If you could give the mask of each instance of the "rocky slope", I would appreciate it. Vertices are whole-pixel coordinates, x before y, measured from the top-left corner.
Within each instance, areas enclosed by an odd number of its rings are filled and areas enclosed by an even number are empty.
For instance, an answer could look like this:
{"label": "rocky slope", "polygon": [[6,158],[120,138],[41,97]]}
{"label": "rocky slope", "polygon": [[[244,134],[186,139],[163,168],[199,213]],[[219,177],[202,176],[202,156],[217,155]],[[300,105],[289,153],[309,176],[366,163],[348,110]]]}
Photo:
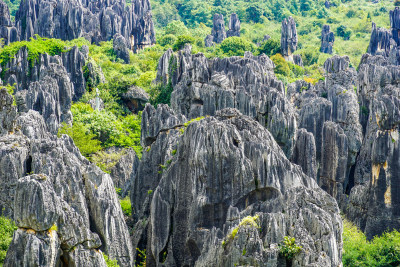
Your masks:
{"label": "rocky slope", "polygon": [[18,114],[12,98],[4,88],[0,90],[0,154],[1,208],[14,219],[19,228],[15,233],[3,266],[58,266],[63,264],[67,266],[106,266],[99,249],[118,261],[121,266],[133,266],[133,251],[128,231],[111,178],[84,158],[68,136],[57,137],[48,132],[45,122],[39,113],[32,110]]}
{"label": "rocky slope", "polygon": [[44,1],[31,0],[26,1],[22,1],[15,17],[15,25],[12,25],[9,19],[8,9],[4,8],[5,3],[1,2],[0,8],[0,12],[5,14],[3,21],[0,22],[0,34],[6,38],[7,42],[11,42],[19,40],[28,40],[36,34],[42,37],[47,37],[56,38],[64,40],[70,40],[83,37],[94,43],[111,40],[115,34],[119,34],[123,36],[127,42],[127,47],[134,51],[153,45],[155,42],[155,35],[152,19],[150,2],[147,0],[136,0],[132,1],[132,5],[127,6],[124,0],[100,1],[72,0],[55,1],[42,0]]}

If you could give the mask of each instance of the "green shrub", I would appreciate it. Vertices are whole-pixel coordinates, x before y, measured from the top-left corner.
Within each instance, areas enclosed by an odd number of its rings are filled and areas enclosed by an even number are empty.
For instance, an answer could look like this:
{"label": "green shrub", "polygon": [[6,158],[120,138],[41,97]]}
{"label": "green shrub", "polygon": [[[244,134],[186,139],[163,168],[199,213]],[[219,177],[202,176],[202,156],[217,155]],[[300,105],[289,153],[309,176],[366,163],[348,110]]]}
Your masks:
{"label": "green shrub", "polygon": [[303,63],[305,66],[310,66],[317,63],[319,58],[320,53],[318,49],[309,48],[302,51],[302,55]]}
{"label": "green shrub", "polygon": [[277,54],[271,57],[271,59],[275,65],[275,70],[274,70],[276,74],[284,75],[285,76],[289,76],[290,74],[290,69],[287,61],[283,58],[281,54]]}
{"label": "green shrub", "polygon": [[73,140],[75,144],[79,149],[82,155],[88,158],[90,157],[90,155],[102,149],[101,148],[100,141],[95,139],[96,135],[90,132],[85,126],[85,125],[79,122],[74,122],[72,126],[63,123],[58,132],[59,138],[63,134],[70,136]]}
{"label": "green shrub", "polygon": [[169,23],[168,24],[165,28],[165,34],[167,35],[172,34],[170,35],[181,36],[190,34],[188,29],[182,21],[176,20]]}
{"label": "green shrub", "polygon": [[337,28],[337,36],[339,36],[343,38],[345,40],[349,40],[352,33],[352,32],[347,26],[341,25]]}
{"label": "green shrub", "polygon": [[173,50],[176,51],[180,50],[184,48],[185,44],[189,43],[190,44],[194,44],[196,40],[195,39],[194,37],[187,35],[179,35],[177,39],[173,46]]}
{"label": "green shrub", "polygon": [[283,244],[279,244],[279,248],[280,254],[288,260],[290,261],[291,260],[301,251],[302,247],[297,245],[296,245],[294,237],[285,236],[283,242]]}
{"label": "green shrub", "polygon": [[343,266],[363,266],[367,267],[400,266],[400,233],[395,230],[391,232],[386,232],[379,236],[374,237],[374,239],[370,241],[367,240],[365,235],[351,223],[345,219],[343,221]]}
{"label": "green shrub", "polygon": [[280,52],[281,48],[280,45],[280,41],[276,40],[271,38],[272,39],[270,39],[263,43],[261,45],[258,49],[259,53],[261,54],[263,53],[270,57]]}
{"label": "green shrub", "polygon": [[245,38],[241,37],[233,36],[235,37],[230,37],[225,39],[220,45],[220,49],[224,52],[223,53],[229,56],[243,56],[246,50],[251,52],[255,51],[255,45],[245,39]]}
{"label": "green shrub", "polygon": [[123,212],[126,216],[130,216],[132,215],[132,211],[131,202],[129,196],[126,196],[124,199],[120,199],[120,204]]}
{"label": "green shrub", "polygon": [[159,43],[161,46],[165,46],[172,45],[176,42],[177,38],[176,36],[171,34],[166,34],[168,35],[164,35],[159,41]]}
{"label": "green shrub", "polygon": [[394,6],[400,6],[400,0],[395,0],[394,2]]}
{"label": "green shrub", "polygon": [[13,220],[3,217],[0,216],[0,265],[2,265],[5,259],[8,248],[12,240],[13,234],[14,232],[17,228]]}
{"label": "green shrub", "polygon": [[117,260],[110,259],[107,255],[103,253],[103,256],[106,263],[107,267],[119,267]]}

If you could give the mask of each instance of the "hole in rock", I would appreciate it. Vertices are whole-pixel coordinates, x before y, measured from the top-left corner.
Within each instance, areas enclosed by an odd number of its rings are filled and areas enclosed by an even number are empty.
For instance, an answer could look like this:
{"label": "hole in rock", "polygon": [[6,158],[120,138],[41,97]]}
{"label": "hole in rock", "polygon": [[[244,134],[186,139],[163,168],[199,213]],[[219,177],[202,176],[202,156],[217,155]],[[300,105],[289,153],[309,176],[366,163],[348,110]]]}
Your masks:
{"label": "hole in rock", "polygon": [[29,155],[25,163],[26,175],[27,175],[31,174],[32,170],[32,157],[30,156]]}
{"label": "hole in rock", "polygon": [[263,202],[274,199],[279,197],[280,193],[277,189],[270,187],[264,187],[266,188],[262,188],[251,191],[250,193],[240,199],[239,200],[235,206],[241,211],[245,209],[249,206],[257,202]]}

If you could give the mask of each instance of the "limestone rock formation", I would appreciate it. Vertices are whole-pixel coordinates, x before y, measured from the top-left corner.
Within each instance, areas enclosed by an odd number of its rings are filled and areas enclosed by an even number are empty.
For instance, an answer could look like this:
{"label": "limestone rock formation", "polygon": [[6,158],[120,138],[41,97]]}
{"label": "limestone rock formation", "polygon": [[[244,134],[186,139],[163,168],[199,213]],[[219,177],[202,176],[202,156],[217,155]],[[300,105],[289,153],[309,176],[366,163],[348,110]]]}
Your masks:
{"label": "limestone rock formation", "polygon": [[44,119],[38,112],[31,110],[17,114],[16,107],[12,105],[12,98],[5,89],[0,89],[0,96],[0,165],[0,206],[3,214],[14,218],[19,229],[15,234],[7,254],[4,266],[58,266],[63,262],[73,266],[106,266],[100,250],[117,260],[120,266],[133,266],[133,251],[128,231],[111,178],[86,160],[75,146],[71,138],[65,135],[59,138],[47,131]]}
{"label": "limestone rock formation", "polygon": [[212,30],[213,42],[220,44],[226,37],[225,24],[224,19],[222,14],[215,14],[213,18],[213,26]]}
{"label": "limestone rock formation", "polygon": [[131,63],[130,62],[130,58],[129,51],[126,40],[122,35],[118,34],[116,34],[113,39],[113,50],[117,57],[121,59],[127,64]]}
{"label": "limestone rock formation", "polygon": [[0,1],[0,39],[3,39],[4,44],[7,45],[12,42],[18,41],[19,39],[18,32],[16,28],[14,27],[12,22],[7,4],[2,1]]}
{"label": "limestone rock formation", "polygon": [[21,40],[27,40],[37,34],[43,37],[47,37],[58,38],[64,40],[70,40],[83,37],[94,43],[111,40],[115,34],[120,34],[127,40],[129,49],[135,51],[154,44],[155,42],[155,34],[152,19],[150,2],[147,0],[133,0],[131,6],[126,6],[125,1],[96,1],[74,0],[70,1],[64,0],[55,2],[48,0],[42,1],[29,0],[22,1],[15,17],[15,25]]}
{"label": "limestone rock formation", "polygon": [[370,43],[368,47],[368,53],[375,55],[379,54],[381,55],[388,56],[390,51],[390,41],[392,37],[392,35],[390,31],[386,29],[378,27],[379,28],[377,28],[375,23],[372,23],[372,29]]}
{"label": "limestone rock formation", "polygon": [[236,36],[240,37],[240,21],[238,16],[236,13],[232,13],[234,14],[231,14],[229,22],[229,29],[226,34],[228,38],[229,37]]}
{"label": "limestone rock formation", "polygon": [[[266,55],[254,56],[248,51],[243,58],[239,57],[207,59],[202,53],[192,55],[189,50],[172,54],[168,52],[169,59],[164,57],[162,62],[176,62],[177,68],[172,72],[171,81],[174,90],[171,95],[171,106],[177,112],[190,119],[208,115],[214,116],[216,111],[224,108],[233,107],[256,120],[266,127],[272,133],[289,157],[293,148],[296,132],[296,120],[295,111],[284,96],[284,88],[282,82],[278,81],[273,72],[274,64]],[[157,77],[166,77],[167,73],[159,73]],[[163,67],[161,71],[167,69]]]}
{"label": "limestone rock formation", "polygon": [[328,25],[323,25],[321,36],[321,45],[320,52],[330,54],[334,53],[333,52],[333,45],[335,40],[334,33],[330,31],[330,26]]}
{"label": "limestone rock formation", "polygon": [[205,47],[209,47],[213,46],[214,42],[213,44],[213,36],[211,35],[207,35],[204,41],[205,43]]}
{"label": "limestone rock formation", "polygon": [[284,19],[282,22],[281,37],[281,52],[285,59],[290,61],[293,62],[293,58],[292,54],[297,50],[298,37],[297,36],[296,24],[293,18],[289,17],[290,18]]}
{"label": "limestone rock formation", "polygon": [[[142,135],[149,149],[144,152],[137,174],[133,179],[132,203],[136,203],[134,211],[136,220],[134,244],[138,244],[139,249],[146,248],[147,266],[232,266],[237,263],[254,266],[282,266],[284,259],[279,253],[278,245],[286,235],[294,236],[303,249],[293,260],[295,266],[320,265],[335,266],[340,265],[342,245],[341,234],[341,221],[337,205],[333,198],[319,188],[312,178],[305,175],[298,166],[290,163],[270,132],[254,120],[231,108],[218,110],[214,115],[185,124],[184,118],[176,114],[166,106],[159,105],[157,110],[148,105],[143,112]],[[162,127],[148,131],[152,121],[162,122]],[[140,190],[145,193],[136,194]]]}
{"label": "limestone rock formation", "polygon": [[148,93],[146,93],[142,88],[135,86],[130,87],[127,92],[123,94],[122,99],[123,99],[125,104],[132,112],[136,113],[143,110],[144,108],[146,103],[149,102],[150,97]]}

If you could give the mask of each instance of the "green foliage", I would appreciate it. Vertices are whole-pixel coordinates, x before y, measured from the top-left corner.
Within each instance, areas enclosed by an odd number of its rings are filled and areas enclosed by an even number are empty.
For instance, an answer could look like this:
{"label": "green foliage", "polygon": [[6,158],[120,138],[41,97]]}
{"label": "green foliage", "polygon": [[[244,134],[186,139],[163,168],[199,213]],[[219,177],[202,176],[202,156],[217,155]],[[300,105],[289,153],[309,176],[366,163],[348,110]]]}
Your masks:
{"label": "green foliage", "polygon": [[37,59],[38,59],[40,54],[46,53],[50,55],[59,55],[64,52],[76,45],[80,47],[85,44],[86,45],[90,44],[83,38],[81,38],[70,41],[63,41],[59,39],[46,38],[42,38],[37,35],[29,41],[23,41],[11,43],[10,45],[3,47],[0,51],[0,62],[3,66],[13,58],[22,47],[26,47],[28,51],[28,60],[32,66]]}
{"label": "green foliage", "polygon": [[137,252],[138,252],[137,255],[138,256],[137,261],[139,261],[139,263],[135,266],[140,267],[146,267],[146,249],[140,250],[142,249],[136,248]]}
{"label": "green foliage", "polygon": [[222,50],[225,55],[232,56],[243,56],[245,51],[249,51],[254,52],[256,48],[255,45],[250,42],[244,38],[243,37],[239,37],[233,36],[235,37],[230,37],[225,39],[220,45],[220,49]]}
{"label": "green foliage", "polygon": [[195,39],[194,37],[187,35],[181,35],[179,36],[178,36],[176,41],[173,46],[173,50],[176,51],[183,49],[185,44],[189,43],[190,44],[194,44],[196,40]]}
{"label": "green foliage", "polygon": [[395,230],[391,232],[386,232],[379,236],[374,237],[374,239],[370,241],[367,240],[365,235],[351,223],[345,219],[343,221],[343,266],[363,266],[367,267],[400,266],[400,233]]}
{"label": "green foliage", "polygon": [[98,151],[91,156],[91,161],[101,168],[104,172],[109,173],[110,173],[112,168],[116,165],[121,158],[123,156],[127,153],[124,149],[118,152],[110,152],[110,153],[103,151]]}
{"label": "green foliage", "polygon": [[290,69],[287,61],[283,58],[281,54],[277,54],[271,57],[271,59],[275,65],[275,73],[278,74],[286,76],[289,76],[290,74]]}
{"label": "green foliage", "polygon": [[63,123],[58,132],[59,138],[63,134],[70,136],[73,140],[75,144],[79,149],[83,156],[89,158],[91,154],[95,153],[101,149],[100,141],[95,139],[96,135],[90,132],[85,126],[85,125],[79,122],[75,122],[72,126]]}
{"label": "green foliage", "polygon": [[188,29],[182,21],[180,21],[176,20],[169,23],[165,28],[165,33],[166,35],[171,34],[171,35],[180,36],[189,35],[189,31]]}
{"label": "green foliage", "polygon": [[132,207],[131,202],[129,196],[127,196],[123,199],[120,199],[120,203],[122,210],[125,215],[130,217],[132,214]]}
{"label": "green foliage", "polygon": [[0,265],[2,265],[5,259],[6,254],[9,246],[12,240],[12,237],[14,232],[17,228],[13,220],[0,216]]}
{"label": "green foliage", "polygon": [[264,53],[268,56],[270,57],[280,52],[281,48],[280,43],[281,42],[272,38],[263,43],[261,45],[258,49],[259,53]]}
{"label": "green foliage", "polygon": [[159,40],[159,44],[162,46],[171,46],[176,42],[177,38],[175,35],[171,34],[167,34],[165,35]]}
{"label": "green foliage", "polygon": [[339,36],[343,38],[345,40],[349,40],[352,33],[352,32],[347,26],[341,25],[337,28],[337,36]]}
{"label": "green foliage", "polygon": [[292,259],[301,251],[302,247],[303,246],[300,246],[296,245],[294,237],[285,236],[283,242],[283,244],[279,244],[279,246],[280,254],[288,260],[290,260]]}
{"label": "green foliage", "polygon": [[394,2],[394,6],[397,6],[395,7],[400,6],[400,0],[395,0]]}
{"label": "green foliage", "polygon": [[247,17],[248,20],[254,22],[254,23],[258,23],[263,22],[262,16],[263,14],[263,10],[257,5],[252,5],[248,7],[247,7],[246,11]]}
{"label": "green foliage", "polygon": [[107,255],[103,253],[103,256],[106,263],[107,267],[119,267],[117,260],[110,259]]}

